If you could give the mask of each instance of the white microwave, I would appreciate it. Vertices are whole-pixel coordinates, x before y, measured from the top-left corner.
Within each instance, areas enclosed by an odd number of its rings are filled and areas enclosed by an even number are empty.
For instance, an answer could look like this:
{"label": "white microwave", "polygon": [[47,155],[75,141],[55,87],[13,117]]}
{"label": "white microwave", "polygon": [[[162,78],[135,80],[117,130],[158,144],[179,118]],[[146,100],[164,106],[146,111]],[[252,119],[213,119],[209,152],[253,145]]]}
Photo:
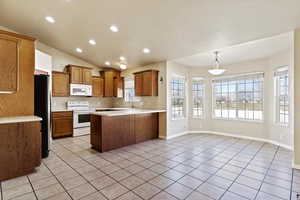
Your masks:
{"label": "white microwave", "polygon": [[70,84],[70,95],[73,96],[92,96],[92,87],[91,85],[75,84]]}

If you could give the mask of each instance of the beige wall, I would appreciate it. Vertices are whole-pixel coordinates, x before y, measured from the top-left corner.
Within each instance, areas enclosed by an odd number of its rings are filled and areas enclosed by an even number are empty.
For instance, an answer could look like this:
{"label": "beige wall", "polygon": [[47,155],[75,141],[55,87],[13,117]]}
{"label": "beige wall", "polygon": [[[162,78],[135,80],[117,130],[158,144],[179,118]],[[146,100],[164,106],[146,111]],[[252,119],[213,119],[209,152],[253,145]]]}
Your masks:
{"label": "beige wall", "polygon": [[294,105],[294,163],[298,169],[299,167],[300,169],[300,103],[299,105],[300,99],[300,28],[295,30],[294,35],[294,47],[293,45],[294,51],[294,100],[295,104]]}
{"label": "beige wall", "polygon": [[[191,107],[189,110],[189,131],[208,131],[231,134],[240,136],[258,138],[266,140],[271,140],[288,147],[292,147],[293,141],[292,132],[289,127],[285,127],[275,124],[275,118],[274,83],[273,74],[275,69],[282,66],[291,66],[290,62],[291,60],[291,51],[286,51],[288,52],[281,53],[268,58],[225,66],[224,66],[227,70],[226,75],[240,74],[250,72],[265,72],[264,85],[264,121],[262,122],[239,121],[231,120],[218,120],[212,118],[212,93],[211,80],[213,77],[207,72],[208,68],[191,68],[189,71],[189,80],[194,76],[199,76],[205,78],[205,118],[201,120],[192,118],[191,113]],[[189,96],[191,96],[191,85],[189,85]],[[190,99],[188,104],[192,105],[192,100]]]}

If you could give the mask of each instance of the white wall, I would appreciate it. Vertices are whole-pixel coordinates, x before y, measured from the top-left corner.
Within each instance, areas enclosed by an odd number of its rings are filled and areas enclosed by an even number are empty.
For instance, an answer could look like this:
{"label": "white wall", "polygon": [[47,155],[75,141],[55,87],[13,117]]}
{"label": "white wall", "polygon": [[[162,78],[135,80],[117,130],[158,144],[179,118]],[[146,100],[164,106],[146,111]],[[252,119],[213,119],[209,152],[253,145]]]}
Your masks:
{"label": "white wall", "polygon": [[[268,58],[224,66],[227,70],[225,76],[228,75],[239,74],[253,72],[265,72],[264,85],[264,122],[255,122],[231,120],[221,120],[212,118],[212,94],[211,79],[213,78],[207,71],[209,67],[189,68],[189,72],[188,75],[190,80],[194,76],[199,76],[205,79],[205,119],[193,119],[191,115],[191,107],[189,110],[189,131],[208,131],[231,134],[239,136],[258,138],[266,140],[270,140],[292,148],[293,138],[292,133],[289,127],[283,127],[275,124],[275,116],[274,85],[273,74],[275,69],[282,66],[290,66],[290,58],[291,52],[285,52]],[[191,89],[191,85],[189,85],[189,96],[192,96]],[[192,105],[192,101],[190,97],[189,104]]]}
{"label": "white wall", "polygon": [[[186,109],[185,117],[184,119],[172,120],[171,105],[171,81],[173,76],[181,76],[185,77],[186,81],[186,89],[188,86],[188,75],[189,68],[183,65],[175,63],[175,62],[168,61],[167,64],[167,138],[171,138],[176,136],[185,133],[189,130],[189,126],[188,119],[189,119],[188,114],[188,108],[187,106]],[[186,93],[186,105],[188,106],[188,97],[189,97],[188,93]]]}

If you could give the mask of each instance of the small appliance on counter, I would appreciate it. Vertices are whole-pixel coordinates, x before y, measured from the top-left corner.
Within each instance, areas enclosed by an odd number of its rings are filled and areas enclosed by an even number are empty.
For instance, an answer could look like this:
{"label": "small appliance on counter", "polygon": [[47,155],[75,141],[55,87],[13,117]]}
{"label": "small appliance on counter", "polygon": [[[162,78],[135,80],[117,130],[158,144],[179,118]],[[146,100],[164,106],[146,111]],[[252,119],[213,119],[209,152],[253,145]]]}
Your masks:
{"label": "small appliance on counter", "polygon": [[85,101],[68,101],[67,104],[67,110],[73,111],[73,136],[79,136],[86,135],[90,134],[90,113],[95,111],[95,109],[90,109],[89,106],[89,102]]}
{"label": "small appliance on counter", "polygon": [[34,78],[34,88],[35,86],[34,95],[34,114],[37,116],[42,118],[41,125],[42,141],[42,145],[41,150],[42,158],[45,158],[49,156],[50,128],[50,96],[49,81],[49,75],[45,75],[41,74],[39,75],[35,75]]}

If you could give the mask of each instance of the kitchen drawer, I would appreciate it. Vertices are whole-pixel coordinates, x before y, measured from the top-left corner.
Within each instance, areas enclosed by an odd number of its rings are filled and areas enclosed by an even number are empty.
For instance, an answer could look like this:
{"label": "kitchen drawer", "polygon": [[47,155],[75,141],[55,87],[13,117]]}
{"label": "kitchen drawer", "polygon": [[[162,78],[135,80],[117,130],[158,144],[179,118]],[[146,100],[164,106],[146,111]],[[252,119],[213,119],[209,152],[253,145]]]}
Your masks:
{"label": "kitchen drawer", "polygon": [[69,117],[73,117],[73,112],[71,111],[64,111],[60,112],[52,112],[52,117],[55,118]]}

